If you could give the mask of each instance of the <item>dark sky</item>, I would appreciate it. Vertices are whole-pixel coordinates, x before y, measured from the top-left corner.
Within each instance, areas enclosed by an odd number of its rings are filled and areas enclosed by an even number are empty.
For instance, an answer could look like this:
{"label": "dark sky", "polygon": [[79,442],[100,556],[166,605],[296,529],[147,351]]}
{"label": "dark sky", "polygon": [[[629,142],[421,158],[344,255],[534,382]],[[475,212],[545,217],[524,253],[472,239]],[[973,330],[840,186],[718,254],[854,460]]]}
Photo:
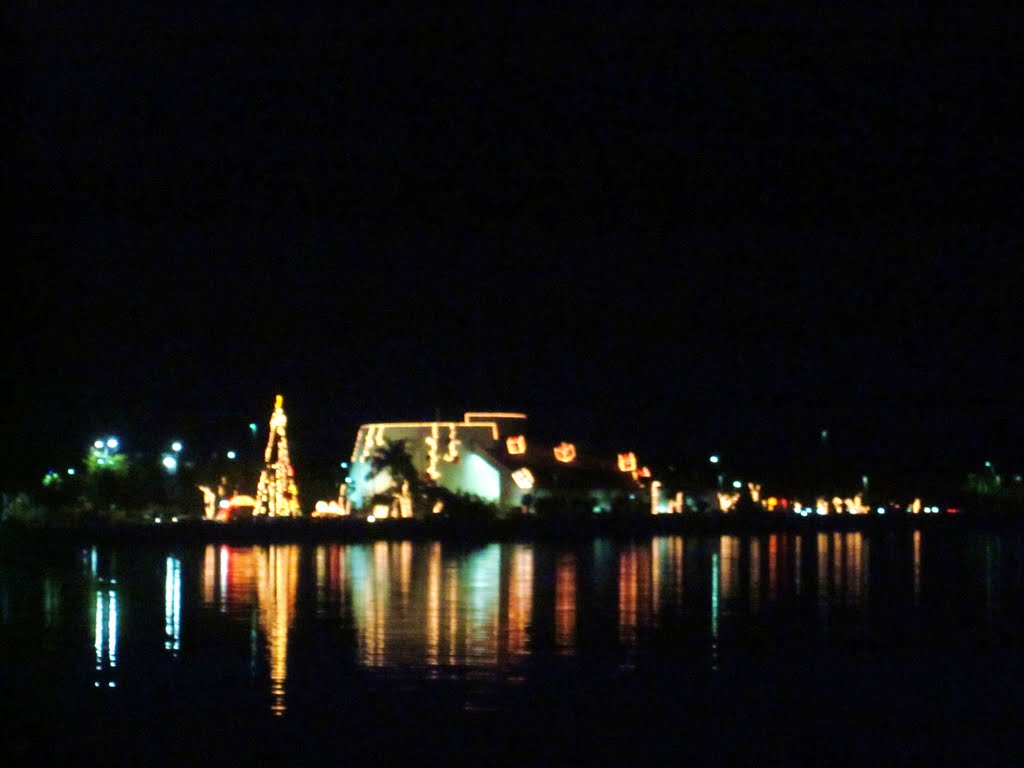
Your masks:
{"label": "dark sky", "polygon": [[252,419],[264,425],[275,393],[284,393],[294,436],[310,462],[346,455],[362,420],[459,415],[464,409],[524,409],[537,430],[605,448],[634,448],[642,455],[695,462],[714,450],[748,465],[781,466],[803,462],[828,427],[832,444],[858,471],[880,465],[960,469],[990,456],[1012,463],[1021,458],[1021,132],[1012,121],[1024,80],[1020,18],[961,9],[742,11],[694,5],[647,12],[630,3],[470,5],[435,9],[376,2],[323,11],[260,9],[250,3],[96,4],[13,2],[5,14],[13,33],[5,54],[9,247],[2,376],[6,405],[5,444],[27,465],[107,431],[149,448],[180,432],[202,446],[230,440]]}

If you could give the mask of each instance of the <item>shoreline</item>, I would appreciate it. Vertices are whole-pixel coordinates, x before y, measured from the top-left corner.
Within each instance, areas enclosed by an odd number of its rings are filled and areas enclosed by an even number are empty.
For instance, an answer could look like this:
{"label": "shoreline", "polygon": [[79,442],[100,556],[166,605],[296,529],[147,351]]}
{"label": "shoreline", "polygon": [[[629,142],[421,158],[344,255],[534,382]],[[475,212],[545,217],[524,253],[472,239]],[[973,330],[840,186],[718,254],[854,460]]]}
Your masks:
{"label": "shoreline", "polygon": [[891,517],[838,515],[805,517],[789,516],[760,517],[679,515],[636,518],[597,517],[575,522],[525,517],[488,521],[473,521],[442,519],[404,519],[382,520],[373,523],[352,519],[325,520],[305,517],[226,523],[193,520],[167,524],[95,523],[76,526],[31,526],[8,523],[0,525],[0,544],[20,542],[57,543],[215,543],[245,545],[289,543],[340,543],[385,540],[427,540],[475,543],[526,540],[574,541],[601,538],[625,539],[667,535],[756,535],[778,533],[864,532],[875,533],[916,529],[943,530],[1024,530],[1024,521],[1018,516],[982,516],[964,515],[914,516],[905,514]]}

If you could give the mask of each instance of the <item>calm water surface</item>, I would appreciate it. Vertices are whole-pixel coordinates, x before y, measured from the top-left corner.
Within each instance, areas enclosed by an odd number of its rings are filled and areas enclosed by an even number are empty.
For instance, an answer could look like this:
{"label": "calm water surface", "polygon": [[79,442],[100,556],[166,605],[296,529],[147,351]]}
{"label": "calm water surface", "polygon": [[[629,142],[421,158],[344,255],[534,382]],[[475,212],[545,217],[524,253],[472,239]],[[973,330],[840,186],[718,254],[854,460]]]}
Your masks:
{"label": "calm water surface", "polygon": [[579,708],[581,700],[606,695],[620,702],[634,695],[633,710],[698,711],[698,698],[741,718],[790,707],[797,719],[821,702],[851,702],[844,717],[861,716],[866,709],[1021,705],[1022,545],[1020,534],[913,530],[870,535],[860,532],[598,539],[581,544],[495,543],[479,546],[403,541],[254,546],[197,545],[180,548],[89,546],[10,552],[0,557],[0,634],[6,707],[23,715],[43,712],[56,695],[74,712],[110,706],[172,718],[188,712],[244,711],[283,720],[327,713],[341,721],[371,708],[415,710],[429,700],[431,713],[512,713],[550,704],[550,713]]}

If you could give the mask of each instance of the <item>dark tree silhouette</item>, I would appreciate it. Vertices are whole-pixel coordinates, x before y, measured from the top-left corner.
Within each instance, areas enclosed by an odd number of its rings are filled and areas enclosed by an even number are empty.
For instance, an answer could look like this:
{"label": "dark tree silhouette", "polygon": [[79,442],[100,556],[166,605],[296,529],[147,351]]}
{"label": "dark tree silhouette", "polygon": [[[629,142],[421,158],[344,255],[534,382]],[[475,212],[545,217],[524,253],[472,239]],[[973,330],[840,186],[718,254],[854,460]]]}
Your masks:
{"label": "dark tree silhouette", "polygon": [[402,439],[393,441],[385,439],[385,445],[376,449],[370,458],[371,469],[369,477],[374,478],[384,471],[388,472],[397,485],[401,485],[402,481],[408,481],[410,490],[415,491],[421,486],[422,482],[418,472],[414,465],[406,444],[406,440]]}

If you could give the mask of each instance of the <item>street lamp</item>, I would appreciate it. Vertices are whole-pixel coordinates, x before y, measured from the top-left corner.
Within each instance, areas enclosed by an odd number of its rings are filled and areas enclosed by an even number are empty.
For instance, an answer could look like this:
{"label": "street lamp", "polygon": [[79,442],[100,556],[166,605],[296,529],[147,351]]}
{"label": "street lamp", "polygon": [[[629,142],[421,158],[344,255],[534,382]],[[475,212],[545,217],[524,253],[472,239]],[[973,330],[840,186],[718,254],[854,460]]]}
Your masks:
{"label": "street lamp", "polygon": [[[709,458],[709,462],[714,465],[718,465],[720,462],[720,457],[716,454],[712,454]],[[718,488],[721,489],[723,485],[724,477],[720,472],[717,476],[717,480]]]}

